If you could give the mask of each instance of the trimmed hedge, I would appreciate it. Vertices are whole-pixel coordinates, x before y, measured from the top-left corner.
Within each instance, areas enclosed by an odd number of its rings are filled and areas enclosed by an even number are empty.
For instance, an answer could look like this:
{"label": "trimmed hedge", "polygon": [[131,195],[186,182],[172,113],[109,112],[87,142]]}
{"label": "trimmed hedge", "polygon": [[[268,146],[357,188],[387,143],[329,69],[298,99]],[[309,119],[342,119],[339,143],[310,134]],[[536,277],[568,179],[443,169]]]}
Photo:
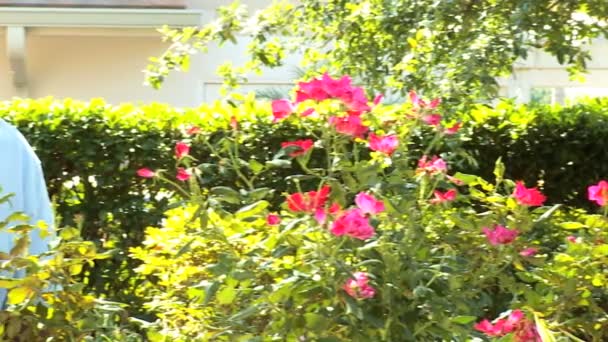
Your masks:
{"label": "trimmed hedge", "polygon": [[[111,106],[100,100],[83,103],[67,100],[60,102],[49,98],[38,100],[17,100],[0,104],[0,116],[18,127],[34,147],[43,163],[50,193],[57,203],[57,210],[65,225],[81,226],[83,238],[98,241],[104,248],[116,248],[115,257],[88,271],[91,288],[121,302],[132,303],[137,309],[138,297],[132,292],[143,279],[135,277],[126,255],[128,248],[142,242],[144,228],[158,223],[164,210],[171,204],[167,194],[169,190],[138,178],[134,172],[143,165],[154,169],[172,164],[171,151],[176,141],[190,138],[184,131],[192,125],[198,125],[209,139],[229,139],[231,135],[230,120],[235,117],[245,138],[242,162],[248,163],[251,159],[268,160],[279,149],[280,143],[298,136],[298,128],[285,123],[270,124],[270,106],[247,101],[238,107],[220,103],[182,110],[159,104],[138,107],[131,105]],[[450,158],[458,170],[492,178],[495,160],[500,156],[508,167],[505,177],[524,180],[530,185],[544,179],[544,190],[550,202],[586,206],[585,190],[588,185],[608,176],[608,99],[591,100],[569,107],[525,107],[503,102],[492,108],[482,106],[461,116],[466,123],[459,137],[462,149],[478,163],[455,154]],[[238,176],[224,170],[204,144],[198,139],[192,149],[193,156],[203,165],[202,177],[209,187],[239,183]],[[279,201],[287,186],[284,177],[295,173],[290,165],[280,165],[272,172],[261,179]],[[570,189],[578,189],[578,193],[569,193]]]}
{"label": "trimmed hedge", "polygon": [[561,203],[584,208],[594,208],[587,199],[586,190],[588,186],[608,177],[608,98],[585,99],[577,104],[569,106],[548,106],[544,105],[516,106],[509,102],[501,102],[493,108],[482,106],[462,116],[467,126],[461,146],[479,163],[478,167],[469,164],[465,169],[491,179],[495,160],[500,157],[508,167],[505,174],[506,178],[525,180],[529,185],[537,182],[542,186],[550,204]]}

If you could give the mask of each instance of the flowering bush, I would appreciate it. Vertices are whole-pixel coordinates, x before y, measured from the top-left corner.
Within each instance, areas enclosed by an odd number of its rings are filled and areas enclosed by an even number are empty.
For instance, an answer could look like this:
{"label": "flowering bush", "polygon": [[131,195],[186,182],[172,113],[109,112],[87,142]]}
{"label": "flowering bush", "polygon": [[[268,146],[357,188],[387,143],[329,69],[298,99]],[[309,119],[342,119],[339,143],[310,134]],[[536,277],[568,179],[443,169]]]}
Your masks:
{"label": "flowering bush", "polygon": [[[139,169],[139,176],[165,180],[185,197],[185,203],[169,211],[162,228],[148,228],[144,246],[131,249],[131,255],[142,263],[137,272],[152,279],[145,291],[149,300],[146,307],[158,317],[147,335],[153,341],[285,341],[427,341],[440,340],[467,341],[472,335],[481,338],[511,338],[518,342],[568,340],[602,341],[608,337],[606,261],[606,218],[581,211],[542,206],[546,199],[539,188],[504,179],[505,165],[497,160],[493,182],[451,168],[449,153],[439,151],[440,142],[454,138],[466,123],[444,122],[439,99],[428,101],[411,91],[409,103],[382,109],[381,96],[370,102],[362,88],[354,86],[348,76],[337,79],[325,75],[297,85],[294,98],[275,101],[269,106],[274,124],[299,127],[302,134],[274,147],[275,156],[267,161],[239,159],[239,147],[245,139],[236,121],[232,126],[232,136],[216,144],[201,132],[192,138],[204,141],[218,162],[238,175],[241,186],[203,188],[201,180],[207,165],[198,166],[186,141],[175,144],[176,169],[165,170]],[[275,168],[296,163],[302,172],[284,178],[290,189],[279,207],[270,204],[271,189],[255,187],[258,180]],[[428,141],[422,156],[412,153],[413,139]],[[604,198],[605,190],[589,189],[590,199]]]}

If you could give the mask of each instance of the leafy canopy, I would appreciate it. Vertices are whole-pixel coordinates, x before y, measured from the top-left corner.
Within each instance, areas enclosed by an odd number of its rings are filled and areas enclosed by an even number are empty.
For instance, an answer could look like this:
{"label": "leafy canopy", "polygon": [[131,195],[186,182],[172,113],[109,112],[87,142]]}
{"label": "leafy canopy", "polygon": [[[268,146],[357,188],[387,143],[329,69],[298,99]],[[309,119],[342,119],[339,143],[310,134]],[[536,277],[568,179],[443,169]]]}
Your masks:
{"label": "leafy canopy", "polygon": [[294,52],[302,53],[302,65],[309,75],[329,71],[336,74],[350,74],[375,92],[398,88],[403,95],[412,88],[431,96],[440,96],[452,103],[467,103],[491,98],[497,94],[497,77],[510,75],[513,63],[519,58],[526,58],[531,49],[536,48],[555,56],[561,64],[566,64],[572,76],[580,76],[591,57],[587,48],[593,37],[608,36],[608,2],[593,0],[375,0],[354,1],[333,0],[302,0],[295,4],[283,1],[252,14],[236,3],[220,10],[217,20],[203,27],[177,30],[163,29],[164,36],[174,43],[160,58],[153,58],[147,72],[148,83],[158,88],[170,71],[187,69],[189,56],[198,50],[205,51],[210,42],[236,42],[236,35],[244,35],[252,38],[249,48],[250,61],[242,66],[223,65],[217,70],[229,86],[235,86],[248,71],[260,71],[262,67],[276,67],[282,65],[287,54]]}

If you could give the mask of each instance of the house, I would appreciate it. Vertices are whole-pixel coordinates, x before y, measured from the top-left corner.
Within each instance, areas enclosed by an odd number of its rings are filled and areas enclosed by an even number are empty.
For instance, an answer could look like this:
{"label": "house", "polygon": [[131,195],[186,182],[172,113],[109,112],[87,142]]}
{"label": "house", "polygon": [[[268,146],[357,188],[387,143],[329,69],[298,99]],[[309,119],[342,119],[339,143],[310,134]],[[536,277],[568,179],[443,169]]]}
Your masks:
{"label": "house", "polygon": [[[0,0],[0,91],[0,100],[16,96],[37,98],[50,95],[59,98],[69,97],[84,100],[100,96],[111,103],[161,101],[177,106],[195,106],[203,101],[216,100],[221,81],[215,74],[216,67],[229,60],[238,66],[248,59],[245,52],[247,40],[242,36],[239,45],[211,46],[208,53],[194,55],[189,73],[172,73],[161,90],[154,90],[143,84],[144,78],[142,71],[148,63],[148,57],[161,55],[168,45],[162,42],[156,29],[165,24],[173,27],[194,26],[204,24],[213,20],[217,6],[229,4],[229,0]],[[529,58],[516,64],[514,76],[500,80],[502,95],[514,97],[521,103],[536,99],[542,102],[561,102],[579,95],[608,95],[608,40],[597,40],[591,48],[594,59],[590,64],[586,84],[569,81],[567,71],[551,57],[539,52],[532,52]],[[287,67],[267,71],[261,76],[252,76],[245,90],[273,87],[288,87],[294,75],[295,58]],[[269,4],[271,0],[250,0],[241,2],[255,8]]]}
{"label": "house", "polygon": [[[178,106],[195,106],[202,102],[217,98],[221,82],[215,75],[216,66],[228,61],[241,65],[246,59],[245,53],[246,41],[236,46],[212,47],[207,54],[199,54],[194,57],[189,73],[173,73],[161,90],[154,90],[144,84],[143,70],[152,56],[159,56],[167,47],[156,29],[165,24],[174,27],[195,26],[210,22],[213,18],[217,7],[231,2],[218,0],[43,0],[0,0],[0,81],[0,101],[16,96],[37,98],[51,95],[57,98],[69,97],[85,101],[93,97],[105,98],[109,103],[161,101]],[[287,68],[266,73],[261,77],[253,77],[251,87],[278,86],[288,84],[292,73]],[[242,2],[254,8],[262,6],[269,1],[254,0]]]}

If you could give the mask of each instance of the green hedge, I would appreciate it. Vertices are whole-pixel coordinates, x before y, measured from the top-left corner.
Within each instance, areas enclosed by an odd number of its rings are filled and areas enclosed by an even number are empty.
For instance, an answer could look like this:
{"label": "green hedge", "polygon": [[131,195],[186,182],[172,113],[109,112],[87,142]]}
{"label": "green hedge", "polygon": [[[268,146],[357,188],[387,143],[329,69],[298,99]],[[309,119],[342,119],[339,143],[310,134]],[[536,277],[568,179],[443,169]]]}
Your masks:
{"label": "green hedge", "polygon": [[[242,130],[257,133],[249,137],[244,147],[248,155],[261,160],[266,159],[283,140],[274,131],[278,127],[265,124],[269,108],[253,105],[242,111],[225,104],[204,105],[199,108],[182,110],[159,104],[138,107],[131,105],[112,107],[100,100],[84,103],[68,100],[61,102],[49,98],[38,100],[19,100],[1,103],[0,116],[18,127],[35,149],[43,164],[50,194],[56,203],[63,225],[73,225],[81,228],[83,238],[99,242],[102,247],[117,250],[112,259],[103,261],[88,271],[89,281],[92,290],[137,307],[138,297],[132,292],[144,279],[136,278],[131,270],[135,267],[127,258],[128,248],[142,242],[144,227],[158,224],[164,211],[170,204],[166,194],[170,190],[136,176],[136,170],[141,167],[164,168],[173,163],[172,152],[176,141],[190,138],[184,131],[192,125],[199,125],[204,131],[213,132],[210,139],[221,139],[227,134],[231,116],[239,116]],[[236,175],[211,166],[202,173],[208,186],[238,183]],[[263,179],[271,189],[280,189],[283,182],[283,173],[280,169]],[[205,145],[200,144],[192,148],[192,155],[202,162],[213,159]]]}
{"label": "green hedge", "polygon": [[480,176],[491,178],[494,162],[500,156],[507,166],[506,177],[523,180],[530,184],[537,182],[542,184],[550,203],[562,203],[583,208],[594,208],[587,199],[586,188],[591,184],[608,177],[608,98],[588,99],[572,106],[545,106],[541,105],[523,106],[516,106],[508,102],[501,102],[493,108],[482,106],[463,116],[463,120],[467,122],[466,134],[462,146],[479,163],[478,168],[471,165],[465,166],[470,172],[477,172]]}
{"label": "green hedge", "polygon": [[[43,163],[50,192],[57,204],[57,210],[64,224],[81,226],[83,238],[97,241],[105,248],[117,248],[114,258],[89,271],[91,288],[120,301],[137,304],[137,298],[132,289],[145,280],[133,276],[126,254],[127,248],[142,242],[144,227],[158,223],[164,210],[170,205],[165,188],[137,178],[134,171],[144,166],[154,169],[173,165],[172,152],[176,140],[189,139],[184,130],[192,125],[199,125],[210,139],[226,139],[232,134],[229,124],[232,117],[238,118],[240,131],[247,135],[242,163],[251,159],[268,160],[278,150],[281,142],[298,138],[298,128],[285,123],[270,124],[268,104],[244,104],[239,107],[218,103],[193,109],[182,110],[159,104],[137,107],[132,105],[110,106],[100,100],[83,103],[68,100],[61,102],[51,99],[6,101],[0,105],[0,116],[16,125],[34,146]],[[495,109],[481,106],[472,112],[462,115],[466,123],[459,140],[461,147],[478,162],[476,164],[456,154],[450,158],[459,171],[476,173],[491,179],[495,161],[500,156],[508,167],[507,177],[524,180],[531,185],[538,180],[545,179],[544,191],[552,202],[586,206],[585,190],[588,185],[608,176],[608,99],[587,101],[571,107],[523,107],[504,102],[498,104]],[[238,183],[238,176],[222,169],[203,143],[199,142],[191,150],[202,166],[202,176],[208,186]],[[263,177],[264,186],[274,190],[277,202],[286,188],[285,176],[295,173],[288,164]],[[578,193],[571,193],[569,189],[577,189]]]}

